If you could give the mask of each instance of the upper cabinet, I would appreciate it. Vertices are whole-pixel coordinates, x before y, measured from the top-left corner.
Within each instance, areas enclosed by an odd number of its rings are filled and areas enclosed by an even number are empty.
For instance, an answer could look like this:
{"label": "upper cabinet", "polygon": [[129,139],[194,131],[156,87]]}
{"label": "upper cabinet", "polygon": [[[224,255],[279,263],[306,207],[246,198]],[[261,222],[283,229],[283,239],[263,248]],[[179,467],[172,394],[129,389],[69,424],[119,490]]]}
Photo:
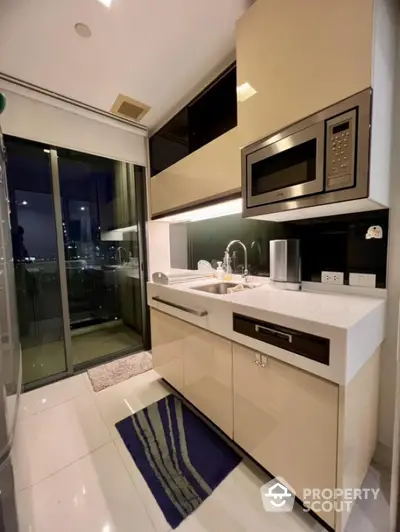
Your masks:
{"label": "upper cabinet", "polygon": [[162,128],[150,138],[151,194],[151,206],[152,216],[168,213],[220,196],[228,195],[233,191],[238,191],[241,184],[239,143],[237,133],[236,76],[236,66],[232,65],[183,109],[178,113]]}
{"label": "upper cabinet", "polygon": [[185,157],[190,153],[189,144],[188,117],[188,108],[186,107],[178,113],[160,130],[150,137],[149,141],[151,177],[153,177],[178,161]]}
{"label": "upper cabinet", "polygon": [[339,0],[327,3],[316,0],[307,0],[299,4],[298,0],[257,0],[237,23],[237,82],[239,89],[238,115],[239,137],[240,145],[244,146],[278,131],[318,111],[367,88],[372,85],[374,0]]}
{"label": "upper cabinet", "polygon": [[242,152],[244,203],[244,216],[259,217],[266,220],[285,221],[377,209],[390,206],[390,193],[393,109],[396,63],[396,24],[398,7],[396,0],[339,0],[330,3],[310,0],[257,0],[237,23],[238,134]]}
{"label": "upper cabinet", "polygon": [[241,185],[241,176],[240,153],[237,126],[231,130],[166,169],[151,179],[150,183],[152,216],[170,213],[176,210],[203,202],[208,199],[225,196],[237,191]]}
{"label": "upper cabinet", "polygon": [[236,65],[234,64],[226,70],[185,107],[181,110],[159,130],[149,139],[151,175],[152,177],[156,175],[193,152],[199,149],[237,125],[236,84]]}

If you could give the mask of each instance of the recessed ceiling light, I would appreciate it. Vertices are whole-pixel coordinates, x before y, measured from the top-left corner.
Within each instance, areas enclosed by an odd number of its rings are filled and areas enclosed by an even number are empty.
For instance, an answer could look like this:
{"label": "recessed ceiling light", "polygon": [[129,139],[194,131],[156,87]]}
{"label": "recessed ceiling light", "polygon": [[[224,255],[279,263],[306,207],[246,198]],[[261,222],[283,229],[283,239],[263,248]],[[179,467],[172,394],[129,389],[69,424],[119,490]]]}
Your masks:
{"label": "recessed ceiling light", "polygon": [[98,0],[98,2],[109,8],[111,5],[113,0]]}
{"label": "recessed ceiling light", "polygon": [[76,23],[74,27],[77,34],[81,37],[86,38],[90,38],[92,34],[90,29],[86,24],[82,23]]}

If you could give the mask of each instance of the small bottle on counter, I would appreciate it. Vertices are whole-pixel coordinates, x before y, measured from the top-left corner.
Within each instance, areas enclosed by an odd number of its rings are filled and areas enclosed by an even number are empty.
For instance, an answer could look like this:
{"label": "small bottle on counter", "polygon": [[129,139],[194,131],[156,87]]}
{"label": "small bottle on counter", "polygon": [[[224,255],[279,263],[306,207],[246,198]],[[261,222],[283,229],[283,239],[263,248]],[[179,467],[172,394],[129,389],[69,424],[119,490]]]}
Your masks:
{"label": "small bottle on counter", "polygon": [[224,280],[225,272],[224,268],[222,266],[222,261],[218,261],[217,264],[218,265],[216,271],[216,278],[220,280]]}

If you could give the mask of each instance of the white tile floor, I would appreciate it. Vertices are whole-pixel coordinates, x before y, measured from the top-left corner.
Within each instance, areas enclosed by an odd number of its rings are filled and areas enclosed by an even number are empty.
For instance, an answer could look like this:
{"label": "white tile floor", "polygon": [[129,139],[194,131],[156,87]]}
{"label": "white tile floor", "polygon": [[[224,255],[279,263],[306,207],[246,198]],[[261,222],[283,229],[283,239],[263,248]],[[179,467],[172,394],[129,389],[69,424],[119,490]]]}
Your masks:
{"label": "white tile floor", "polygon": [[[97,393],[93,392],[86,373],[22,395],[21,416],[18,424],[14,459],[21,532],[167,532],[170,528],[145,482],[115,429],[116,422],[167,395],[169,391],[153,370]],[[204,503],[177,528],[178,532],[218,532],[225,530],[232,532],[293,532],[322,531],[322,527],[295,505],[295,512],[282,514],[266,513],[262,508],[259,487],[270,479],[250,461],[245,460],[230,474]],[[387,504],[385,498],[380,501],[379,515],[365,507],[357,507],[350,519],[348,532],[385,532],[383,514],[387,513]],[[380,477],[372,474],[369,482],[376,485]]]}

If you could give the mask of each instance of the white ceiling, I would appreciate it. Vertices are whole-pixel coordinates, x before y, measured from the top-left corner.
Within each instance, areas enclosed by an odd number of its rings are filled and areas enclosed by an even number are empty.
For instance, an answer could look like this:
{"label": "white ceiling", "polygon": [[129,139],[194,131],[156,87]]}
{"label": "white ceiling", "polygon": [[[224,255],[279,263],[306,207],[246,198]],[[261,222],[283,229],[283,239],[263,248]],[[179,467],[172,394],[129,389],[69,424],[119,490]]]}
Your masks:
{"label": "white ceiling", "polygon": [[[178,103],[190,94],[197,85],[234,51],[235,22],[249,4],[250,0],[113,0],[111,7],[107,8],[96,0],[0,0],[0,71],[99,108],[109,111],[118,94],[123,93],[152,107],[141,122],[152,129],[174,110]],[[93,33],[90,39],[81,38],[74,32],[74,26],[78,21],[88,25]]]}

